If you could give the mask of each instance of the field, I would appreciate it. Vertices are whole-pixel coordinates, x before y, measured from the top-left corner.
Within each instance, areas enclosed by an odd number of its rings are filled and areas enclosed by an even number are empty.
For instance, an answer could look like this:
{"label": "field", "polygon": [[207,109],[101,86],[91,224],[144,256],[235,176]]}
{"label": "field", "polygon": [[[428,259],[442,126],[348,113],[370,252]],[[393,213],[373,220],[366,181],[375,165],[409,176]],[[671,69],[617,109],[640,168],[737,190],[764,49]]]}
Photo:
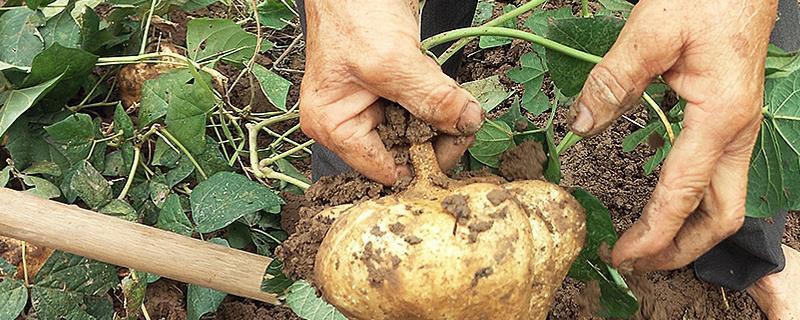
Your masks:
{"label": "field", "polygon": [[[278,294],[285,304],[276,306],[122,267],[113,266],[0,236],[0,304],[0,320],[45,319],[340,319],[344,317],[316,295],[314,271],[315,255],[333,221],[316,217],[326,208],[402,193],[406,186],[384,187],[352,172],[311,183],[311,140],[300,131],[297,107],[305,60],[305,41],[290,0],[90,1],[0,1],[0,40],[0,68],[0,129],[4,137],[0,155],[8,165],[0,174],[2,186],[226,246],[275,258],[261,289]],[[558,67],[583,68],[589,62],[551,57],[551,50],[518,38],[484,37],[465,46],[464,60],[455,78],[480,99],[491,123],[502,130],[480,129],[478,140],[451,175],[463,181],[478,181],[544,179],[587,192],[578,202],[590,201],[608,209],[587,212],[611,220],[614,229],[590,229],[586,244],[595,252],[582,252],[577,260],[606,268],[597,251],[601,245],[627,229],[639,216],[657,182],[661,162],[669,150],[671,129],[681,129],[682,105],[666,85],[653,86],[654,104],[641,103],[594,139],[576,140],[567,127],[567,106],[572,100],[562,93],[565,81],[552,78]],[[618,272],[610,267],[594,273],[574,267],[557,292],[547,319],[601,319],[600,315],[641,319],[767,319],[748,295],[698,281],[690,267],[673,271],[626,275],[624,280],[607,280]],[[550,17],[581,16],[581,1],[554,0],[501,24],[507,29],[545,31]],[[399,110],[387,111],[387,122],[378,129],[385,144],[407,146],[421,137],[405,136],[407,126],[424,137],[431,128]],[[524,5],[527,1],[481,1],[474,25],[480,25]],[[620,26],[630,9],[619,1],[591,1],[585,9]],[[783,243],[800,250],[800,216],[790,212]],[[796,208],[795,199],[763,194],[764,207]],[[773,59],[793,60],[772,72],[794,75],[800,58],[776,55]],[[601,304],[599,298],[616,293],[625,297],[615,303]],[[646,130],[650,133],[632,144],[631,134]],[[770,171],[770,176],[790,180],[796,177]],[[407,149],[400,161],[411,162]],[[611,42],[617,35],[599,35]],[[369,274],[380,282],[386,276]]]}

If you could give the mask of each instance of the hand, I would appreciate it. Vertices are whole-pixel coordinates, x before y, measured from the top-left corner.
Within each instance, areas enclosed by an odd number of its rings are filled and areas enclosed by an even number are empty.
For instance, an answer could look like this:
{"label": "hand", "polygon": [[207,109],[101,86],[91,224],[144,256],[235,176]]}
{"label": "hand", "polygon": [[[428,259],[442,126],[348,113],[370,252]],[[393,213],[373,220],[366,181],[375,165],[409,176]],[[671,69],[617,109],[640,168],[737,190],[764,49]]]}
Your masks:
{"label": "hand", "polygon": [[618,117],[637,103],[646,86],[659,74],[687,103],[683,128],[664,164],[658,184],[640,219],[617,241],[612,253],[612,263],[622,269],[663,270],[683,267],[738,230],[744,221],[749,163],[760,125],[763,100],[764,66],[770,32],[776,17],[777,0],[754,1],[742,0],[718,1],[669,0],[643,0],[636,6],[616,43],[602,61],[594,68],[570,114],[573,131],[584,136],[596,134],[606,128]]}
{"label": "hand", "polygon": [[[315,0],[306,2],[307,24],[307,43],[306,72],[301,85],[300,100],[301,127],[306,134],[339,155],[346,163],[369,178],[389,186],[400,176],[408,174],[408,168],[395,166],[393,155],[385,148],[375,128],[384,120],[381,97],[397,102],[411,113],[431,124],[438,130],[449,135],[440,136],[434,144],[440,165],[445,169],[454,166],[472,141],[483,120],[483,112],[476,99],[444,73],[436,62],[422,53],[419,46],[418,4],[416,0]],[[466,139],[458,139],[454,136],[471,136]]]}

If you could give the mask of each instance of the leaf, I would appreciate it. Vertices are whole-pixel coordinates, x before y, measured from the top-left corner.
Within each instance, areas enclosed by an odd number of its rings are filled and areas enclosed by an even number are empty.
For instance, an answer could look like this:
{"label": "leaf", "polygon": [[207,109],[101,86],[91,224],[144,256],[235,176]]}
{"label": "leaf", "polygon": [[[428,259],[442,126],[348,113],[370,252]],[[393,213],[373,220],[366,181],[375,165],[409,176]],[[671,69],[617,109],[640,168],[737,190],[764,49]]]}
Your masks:
{"label": "leaf", "polygon": [[171,190],[170,187],[165,184],[165,180],[163,176],[158,176],[149,181],[150,187],[150,198],[157,208],[161,208],[166,198],[170,194]]}
{"label": "leaf", "polygon": [[[198,320],[205,314],[216,311],[224,298],[228,295],[226,293],[194,285],[188,285],[187,302],[187,316],[189,320]],[[218,238],[213,238],[208,242],[229,247],[228,243],[226,240]]]}
{"label": "leaf", "polygon": [[537,89],[533,95],[533,97],[528,97],[529,93],[533,91],[526,89],[525,95],[523,95],[522,103],[527,111],[534,115],[538,115],[550,109],[551,105],[548,97],[543,93]]}
{"label": "leaf", "polygon": [[147,127],[166,115],[172,97],[186,87],[188,82],[194,78],[192,74],[186,69],[180,69],[162,74],[153,79],[145,81],[142,87],[142,98],[138,115],[140,128]]}
{"label": "leaf", "polygon": [[[232,171],[233,169],[228,165],[227,161],[223,156],[220,150],[220,146],[216,141],[209,137],[206,137],[206,147],[203,153],[195,156],[196,162],[201,166],[208,176],[212,176],[219,172],[226,171]],[[202,180],[202,177],[201,177],[196,180]],[[200,176],[196,172],[195,176]]]}
{"label": "leaf", "polygon": [[[487,49],[501,46],[513,43],[512,42],[512,39],[507,37],[491,36],[481,36],[479,42],[479,47],[482,49]],[[510,19],[498,26],[500,27],[515,28],[516,19]],[[508,4],[503,7],[503,12],[507,13],[517,8],[513,4]]]}
{"label": "leaf", "polygon": [[166,115],[165,123],[174,137],[192,154],[198,154],[204,152],[205,144],[206,118],[213,108],[216,101],[216,98],[208,86],[196,83],[193,83],[173,92],[171,96],[167,97],[168,107]]}
{"label": "leaf", "polygon": [[25,2],[28,7],[32,10],[35,10],[40,7],[44,7],[54,2],[56,0],[26,0]]}
{"label": "leaf", "polygon": [[132,206],[123,200],[116,199],[112,199],[109,203],[99,209],[98,212],[104,214],[117,217],[127,221],[138,222],[139,218],[139,215]]}
{"label": "leaf", "polygon": [[261,89],[271,104],[282,111],[287,111],[286,106],[286,99],[291,86],[291,82],[285,79],[266,68],[258,64],[254,64],[251,71],[258,81]]}
{"label": "leaf", "polygon": [[553,124],[546,129],[546,138],[548,154],[548,161],[544,173],[545,178],[552,183],[559,184],[561,180],[561,169],[559,155],[556,149]]}
{"label": "leaf", "polygon": [[184,212],[180,202],[180,198],[174,194],[170,194],[166,199],[161,209],[156,227],[186,236],[191,236],[194,230],[193,226]]}
{"label": "leaf", "polygon": [[37,316],[41,319],[95,319],[85,311],[83,307],[91,297],[105,295],[109,290],[117,285],[116,267],[110,265],[62,252],[56,251],[48,259],[37,274],[31,292],[31,301]]}
{"label": "leaf", "polygon": [[[603,16],[604,17],[558,19],[549,21],[547,38],[567,46],[598,56],[603,56],[609,50],[616,40],[625,22],[615,17]],[[547,65],[554,83],[562,92],[565,96],[570,97],[577,95],[580,91],[594,65],[594,64],[573,58],[551,49],[546,49]]]}
{"label": "leaf", "polygon": [[7,166],[1,170],[0,171],[0,188],[5,188],[8,183],[10,179],[11,175],[11,171],[12,167],[11,166]]}
{"label": "leaf", "polygon": [[0,319],[17,319],[19,315],[23,312],[28,300],[28,292],[22,281],[13,279],[10,276],[0,283]]}
{"label": "leaf", "polygon": [[656,130],[662,124],[658,123],[651,123],[646,126],[633,132],[625,137],[622,143],[624,153],[625,152],[630,152],[634,150],[638,145],[645,143],[648,139]]}
{"label": "leaf", "polygon": [[[286,159],[282,158],[277,161],[276,164],[280,172],[306,183],[311,184],[311,181]],[[291,192],[302,195],[304,191],[296,186],[280,180],[280,186],[282,190]]]}
{"label": "leaf", "polygon": [[38,175],[36,174],[47,175],[53,177],[61,176],[62,172],[60,167],[56,163],[49,161],[38,161],[33,163],[27,168],[21,172],[28,175]]}
{"label": "leaf", "polygon": [[218,1],[216,0],[187,0],[181,7],[184,11],[189,12],[190,12],[204,8]]}
{"label": "leaf", "polygon": [[16,89],[8,92],[4,104],[0,110],[0,136],[4,135],[14,122],[26,111],[38,102],[61,78],[56,76],[56,78],[38,85],[22,89]]}
{"label": "leaf", "polygon": [[630,14],[634,7],[634,5],[625,0],[597,0],[602,4],[604,8],[614,12],[620,12],[626,15],[626,16]]}
{"label": "leaf", "polygon": [[573,18],[572,11],[568,6],[553,10],[542,10],[538,9],[534,11],[529,18],[525,21],[524,26],[531,30],[535,34],[542,36],[548,35],[548,20],[569,18]]}
{"label": "leaf", "polygon": [[193,191],[190,198],[193,216],[198,231],[204,233],[219,230],[247,214],[262,210],[276,214],[280,212],[280,208],[283,202],[273,191],[258,183],[250,180],[243,175],[227,172],[220,172],[199,184]]}
{"label": "leaf", "polygon": [[504,122],[493,120],[487,120],[476,134],[476,139],[474,144],[469,150],[470,154],[477,160],[490,167],[495,168],[499,167],[499,158],[502,153],[514,146],[513,135],[510,127]]}
{"label": "leaf", "polygon": [[23,177],[23,183],[28,186],[33,188],[25,190],[26,192],[34,195],[41,198],[46,199],[51,199],[59,197],[61,194],[58,187],[51,182],[45,179],[34,176],[27,176],[27,175]]}
{"label": "leaf", "polygon": [[478,2],[475,15],[474,16],[472,24],[474,26],[481,25],[492,17],[494,6],[492,2],[482,0]]}
{"label": "leaf", "polygon": [[304,280],[299,280],[292,284],[287,290],[286,303],[296,315],[303,319],[310,320],[345,320],[348,319],[332,306],[316,295],[316,289],[312,287],[310,283]]}
{"label": "leaf", "polygon": [[112,192],[111,187],[102,175],[87,161],[82,161],[75,165],[73,174],[69,182],[70,189],[74,191],[76,195],[82,199],[91,209],[96,209],[107,204],[112,199]]}
{"label": "leaf", "polygon": [[261,291],[270,293],[281,294],[294,282],[292,280],[287,278],[283,273],[283,262],[278,259],[273,259],[268,266],[265,272],[261,285]]}
{"label": "leaf", "polygon": [[[288,25],[287,21],[292,21],[295,17],[294,12],[283,3],[285,2],[278,0],[265,0],[257,6],[257,11],[259,15],[261,25],[268,28],[280,30]],[[290,5],[294,5],[292,0],[285,1]]]}
{"label": "leaf", "polygon": [[617,237],[608,209],[595,197],[583,189],[578,188],[572,193],[586,211],[586,224],[587,234],[583,250],[570,268],[569,276],[585,283],[597,281],[601,287],[600,308],[596,314],[604,317],[630,318],[638,309],[638,302],[629,290],[613,281],[612,268],[604,263],[600,257],[598,251],[603,245],[610,249],[615,244]]}
{"label": "leaf", "polygon": [[44,45],[40,38],[39,32],[37,28],[44,25],[45,21],[43,16],[40,12],[32,10],[28,8],[19,7],[6,11],[0,20],[0,61],[13,65],[25,67],[30,66],[35,56],[44,49]]}
{"label": "leaf", "polygon": [[800,209],[800,143],[800,76],[800,71],[794,73],[778,81],[771,90],[766,106],[765,115],[751,161],[746,209],[747,215],[751,217],[770,217],[782,210],[793,209]]}
{"label": "leaf", "polygon": [[226,238],[229,242],[230,246],[237,249],[244,249],[248,246],[253,243],[251,232],[249,227],[242,223],[235,222],[228,226]]}
{"label": "leaf", "polygon": [[195,169],[194,165],[191,162],[186,156],[182,156],[178,162],[177,167],[167,172],[164,177],[166,185],[170,188],[174,187],[176,185],[188,177]]}
{"label": "leaf", "polygon": [[123,138],[130,139],[134,137],[135,129],[132,121],[130,117],[126,112],[121,103],[118,103],[115,108],[113,120],[114,131],[116,132],[123,131]]}
{"label": "leaf", "polygon": [[765,66],[767,78],[779,78],[788,76],[800,68],[800,51],[791,52],[787,52],[780,48],[772,44],[770,44],[768,48],[768,52]]}
{"label": "leaf", "polygon": [[11,264],[7,261],[1,257],[0,258],[0,278],[9,278],[14,277],[17,273],[17,268],[16,266]]}
{"label": "leaf", "polygon": [[96,125],[88,114],[77,113],[51,125],[44,128],[56,148],[65,156],[70,164],[75,164],[86,159],[89,159],[95,137]]}
{"label": "leaf", "polygon": [[139,315],[140,315],[146,292],[147,287],[146,274],[138,272],[132,272],[120,282],[124,297],[124,306],[126,313],[126,320],[137,320]]}
{"label": "leaf", "polygon": [[70,10],[64,9],[63,11],[47,20],[44,26],[39,29],[39,30],[44,41],[44,48],[48,48],[57,43],[62,46],[70,48],[79,48],[81,43],[81,35],[80,27],[72,16]]}
{"label": "leaf", "polygon": [[501,83],[498,75],[465,83],[461,86],[466,90],[472,94],[480,103],[483,110],[487,112],[491,111],[506,99],[511,96],[514,92],[508,92],[505,86]]}
{"label": "leaf", "polygon": [[[211,58],[215,60],[222,57],[226,60],[236,63],[241,63],[251,58],[254,54],[256,43],[256,35],[246,32],[238,25],[232,21],[227,19],[196,18],[191,20],[187,24],[187,31],[186,40],[188,57],[195,61],[200,61]],[[262,50],[268,50],[273,45],[265,39],[262,44]]]}

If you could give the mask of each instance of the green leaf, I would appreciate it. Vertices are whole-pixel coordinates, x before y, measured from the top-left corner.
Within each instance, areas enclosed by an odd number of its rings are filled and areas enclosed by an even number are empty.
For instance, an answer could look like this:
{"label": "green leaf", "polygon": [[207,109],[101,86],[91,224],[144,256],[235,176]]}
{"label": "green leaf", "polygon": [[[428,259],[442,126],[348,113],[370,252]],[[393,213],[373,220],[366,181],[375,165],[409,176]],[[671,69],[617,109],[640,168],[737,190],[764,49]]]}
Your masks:
{"label": "green leaf", "polygon": [[1,257],[0,258],[0,278],[11,278],[15,276],[17,272],[17,268],[16,266],[11,264]]}
{"label": "green leaf", "polygon": [[646,126],[633,132],[625,137],[622,143],[624,153],[625,152],[630,152],[634,150],[637,146],[641,144],[646,143],[651,134],[653,134],[661,124],[659,123],[651,123]]}
{"label": "green leaf", "polygon": [[[287,21],[292,21],[295,17],[294,12],[283,3],[285,2],[278,0],[265,0],[257,6],[257,9],[262,26],[273,29],[280,30],[288,25]],[[290,5],[294,5],[292,0],[285,1]]]}
{"label": "green leaf", "polygon": [[602,4],[604,8],[614,12],[620,12],[624,14],[629,15],[633,9],[634,5],[625,0],[597,0]]}
{"label": "green leaf", "polygon": [[76,195],[82,199],[91,209],[96,209],[108,203],[112,197],[112,190],[110,185],[100,173],[87,161],[81,161],[75,165],[73,173],[69,181],[70,189],[74,191]]}
{"label": "green leaf", "polygon": [[753,154],[749,175],[748,195],[746,203],[747,215],[753,217],[770,217],[782,210],[793,209],[800,209],[800,143],[800,71],[794,73],[778,81],[771,90],[767,103],[765,114],[761,129]]}
{"label": "green leaf", "polygon": [[122,155],[122,152],[117,150],[107,154],[105,161],[105,167],[102,173],[104,176],[113,177],[117,177],[127,175],[127,171],[131,168],[126,168],[124,162]]}
{"label": "green leaf", "polygon": [[[227,19],[196,18],[191,20],[187,24],[187,31],[186,40],[188,57],[195,61],[199,61],[211,58],[215,60],[222,57],[226,60],[236,63],[241,63],[251,58],[254,54],[256,43],[256,35],[246,32],[238,25],[232,21]],[[262,50],[268,50],[273,45],[265,39],[262,43]]]}
{"label": "green leaf", "polygon": [[[194,285],[188,285],[187,302],[187,316],[189,320],[198,320],[205,314],[216,311],[224,298],[228,295],[226,293]],[[229,247],[228,243],[226,240],[218,238],[213,238],[208,242]]]}
{"label": "green leaf", "polygon": [[199,184],[193,191],[190,198],[193,216],[198,231],[205,233],[218,230],[230,224],[243,216],[260,210],[264,210],[270,213],[279,213],[283,201],[271,190],[261,184],[252,181],[243,175],[227,172],[220,172]]}
{"label": "green leaf", "polygon": [[30,167],[26,168],[22,173],[29,175],[34,175],[38,174],[51,176],[52,177],[56,177],[61,176],[62,172],[60,167],[56,163],[49,161],[39,161],[32,163]]}
{"label": "green leaf", "polygon": [[294,282],[292,280],[287,278],[283,273],[283,262],[278,259],[273,259],[268,266],[264,275],[261,286],[261,291],[270,293],[281,294]]}
{"label": "green leaf", "polygon": [[140,128],[147,127],[166,115],[170,103],[176,94],[188,86],[188,82],[194,78],[190,71],[186,69],[181,69],[165,73],[153,79],[145,81],[142,87],[142,97],[138,116]]}
{"label": "green leaf", "polygon": [[46,262],[36,276],[31,292],[31,301],[37,316],[41,319],[95,319],[83,309],[90,297],[104,295],[118,283],[117,279],[116,268],[113,266],[62,252],[56,251]]}
{"label": "green leaf", "polygon": [[[482,49],[487,49],[501,46],[513,43],[511,38],[495,36],[481,36],[479,42],[479,47]],[[498,26],[500,27],[515,28],[516,19],[510,19]],[[507,13],[517,8],[513,4],[508,4],[503,7],[503,12]]]}
{"label": "green leaf", "polygon": [[636,299],[624,285],[624,281],[620,283],[613,280],[615,271],[601,260],[598,250],[603,246],[613,247],[617,237],[608,209],[595,197],[583,189],[578,188],[572,193],[586,211],[586,222],[587,234],[583,250],[570,269],[569,276],[577,280],[587,283],[597,281],[601,289],[600,308],[596,313],[601,317],[630,318],[638,309],[638,303]]}
{"label": "green leaf", "polygon": [[118,103],[115,108],[113,120],[113,126],[115,132],[123,131],[123,138],[130,139],[134,137],[135,129],[132,121],[130,117],[126,112],[124,108],[121,103]]}
{"label": "green leaf", "polygon": [[520,101],[516,96],[508,110],[496,119],[506,123],[509,127],[514,129],[515,131],[519,131],[527,129],[532,123],[529,119],[522,115],[520,107]]}
{"label": "green leaf", "polygon": [[139,218],[139,215],[132,206],[125,201],[117,199],[113,199],[108,203],[104,206],[99,209],[98,212],[104,214],[117,217],[127,221],[138,222]]}
{"label": "green leaf", "polygon": [[[603,56],[611,48],[624,25],[624,20],[608,16],[589,18],[577,18],[550,20],[547,37],[552,40],[579,50],[599,56]],[[554,50],[546,49],[547,65],[554,83],[562,92],[565,96],[570,97],[577,95],[580,91],[594,65],[594,64],[573,58]]]}
{"label": "green leaf", "polygon": [[474,16],[472,24],[474,26],[481,25],[492,17],[494,6],[492,2],[482,0],[478,2],[475,15]]}
{"label": "green leaf", "polygon": [[[551,105],[548,97],[537,88],[535,91],[527,87],[525,93],[523,96],[522,104],[527,111],[534,115],[538,115],[550,109]],[[531,94],[534,97],[530,97]]]}
{"label": "green leaf", "polygon": [[22,281],[21,281],[8,278],[1,282],[0,283],[0,319],[10,319],[8,320],[16,319],[23,312],[28,300],[28,292]]}
{"label": "green leaf", "polygon": [[553,10],[542,10],[538,9],[534,11],[529,18],[525,21],[524,26],[531,30],[535,34],[542,36],[547,35],[549,26],[548,23],[549,20],[569,18],[573,18],[572,11],[568,6]]}
{"label": "green leaf", "polygon": [[215,105],[216,99],[213,92],[206,86],[202,84],[195,83],[185,86],[177,91],[173,91],[173,95],[167,98],[168,106],[165,122],[169,130],[178,141],[192,154],[198,154],[203,152],[205,147],[205,142],[206,120],[209,114]]}
{"label": "green leaf", "polygon": [[124,306],[126,313],[125,319],[130,320],[137,320],[140,315],[145,296],[148,283],[146,280],[147,273],[133,272],[121,281],[121,286],[124,298]]}
{"label": "green leaf", "polygon": [[516,68],[512,69],[507,72],[507,76],[514,82],[524,85],[525,89],[523,96],[522,103],[523,107],[534,115],[540,114],[550,108],[549,99],[540,91],[543,84],[546,67],[536,53],[531,52],[520,57],[520,66]]}
{"label": "green leaf", "polygon": [[35,10],[40,7],[44,7],[54,2],[56,0],[26,0],[25,2],[28,7],[32,10]]}
{"label": "green leaf", "polygon": [[185,155],[179,159],[177,167],[167,172],[164,177],[166,185],[170,188],[174,187],[176,185],[188,177],[195,169],[194,165],[191,162]]}
{"label": "green leaf", "polygon": [[485,112],[489,112],[495,108],[506,99],[511,96],[514,92],[508,92],[505,86],[501,83],[498,75],[465,83],[461,86],[466,90],[470,92],[479,102],[482,108]]}
{"label": "green leaf", "polygon": [[[303,174],[289,161],[284,158],[277,160],[276,162],[279,172],[283,173],[291,177],[299,180],[306,183],[310,184],[312,182]],[[304,194],[303,190],[293,185],[283,181],[280,181],[280,186],[282,190],[292,192],[300,195]]]}
{"label": "green leaf", "polygon": [[12,167],[11,166],[7,166],[1,170],[0,171],[0,188],[5,188],[8,183],[10,179],[11,175],[11,171]]}
{"label": "green leaf", "polygon": [[46,199],[51,199],[59,197],[61,194],[58,187],[51,182],[45,179],[33,176],[27,175],[23,177],[23,183],[28,186],[33,188],[25,190],[26,192],[34,195],[41,198]]}
{"label": "green leaf", "polygon": [[150,187],[150,198],[157,208],[161,208],[164,202],[171,191],[170,186],[166,185],[165,180],[163,176],[158,176],[149,181]]}
{"label": "green leaf", "polygon": [[81,35],[80,27],[72,16],[70,10],[66,9],[58,14],[48,19],[44,26],[39,29],[39,30],[44,41],[44,47],[48,48],[57,43],[62,46],[70,48],[79,48],[81,43]]}
{"label": "green leaf", "polygon": [[184,212],[178,195],[170,194],[166,199],[161,209],[156,227],[186,236],[191,236],[194,230],[193,226]]}
{"label": "green leaf", "polygon": [[48,93],[61,78],[57,77],[46,82],[31,87],[9,91],[6,95],[5,103],[0,110],[0,136],[4,135],[14,122],[26,111],[38,102],[43,96]]}
{"label": "green leaf", "polygon": [[[228,165],[227,161],[221,153],[219,144],[213,139],[207,136],[206,141],[206,147],[203,153],[195,156],[195,158],[198,163],[203,169],[208,176],[212,176],[219,172],[226,171],[232,171],[233,169]],[[201,177],[196,180],[202,180],[202,177]],[[196,172],[195,176],[200,176]]]}
{"label": "green leaf", "polygon": [[181,7],[184,11],[189,12],[190,12],[204,8],[218,1],[216,0],[187,0]]}
{"label": "green leaf", "polygon": [[561,180],[561,169],[559,155],[557,152],[556,147],[554,135],[554,129],[552,124],[546,129],[546,138],[548,154],[548,161],[544,173],[545,178],[552,183],[559,184]]}
{"label": "green leaf", "polygon": [[495,168],[499,167],[499,158],[502,153],[514,146],[513,136],[511,128],[505,122],[493,120],[487,120],[476,134],[476,139],[474,144],[469,150],[470,154],[477,160],[490,167]]}
{"label": "green leaf", "polygon": [[56,148],[65,156],[70,164],[74,164],[89,158],[95,136],[96,125],[88,114],[77,113],[51,125],[44,128]]}
{"label": "green leaf", "polygon": [[0,61],[16,66],[21,66],[25,67],[30,66],[35,56],[44,49],[44,45],[40,38],[40,34],[37,28],[44,25],[45,21],[41,12],[21,7],[9,10],[5,12],[0,20]]}
{"label": "green leaf", "polygon": [[285,79],[266,68],[258,64],[254,64],[251,71],[258,81],[261,89],[271,104],[280,110],[287,111],[286,106],[286,99],[291,86],[291,82]]}
{"label": "green leaf", "polygon": [[800,51],[791,52],[787,52],[780,48],[770,43],[765,66],[767,78],[779,78],[789,76],[800,68]]}
{"label": "green leaf", "polygon": [[300,318],[308,320],[345,320],[348,319],[332,306],[316,295],[316,289],[312,287],[310,283],[304,280],[300,280],[293,283],[287,290],[286,303]]}

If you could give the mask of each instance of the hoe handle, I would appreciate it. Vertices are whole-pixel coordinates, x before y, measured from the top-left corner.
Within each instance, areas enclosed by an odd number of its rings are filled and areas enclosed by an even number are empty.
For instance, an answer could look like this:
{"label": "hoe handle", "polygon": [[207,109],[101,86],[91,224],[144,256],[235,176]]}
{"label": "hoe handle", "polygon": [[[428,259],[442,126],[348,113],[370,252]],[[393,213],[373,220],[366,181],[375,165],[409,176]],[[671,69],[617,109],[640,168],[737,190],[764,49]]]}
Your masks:
{"label": "hoe handle", "polygon": [[262,292],[260,286],[266,267],[271,262],[270,258],[205,242],[184,236],[72,206],[36,197],[27,193],[0,188],[0,235],[67,252],[111,264],[148,272],[179,281],[214,289],[235,295],[274,304],[280,303],[275,295]]}

